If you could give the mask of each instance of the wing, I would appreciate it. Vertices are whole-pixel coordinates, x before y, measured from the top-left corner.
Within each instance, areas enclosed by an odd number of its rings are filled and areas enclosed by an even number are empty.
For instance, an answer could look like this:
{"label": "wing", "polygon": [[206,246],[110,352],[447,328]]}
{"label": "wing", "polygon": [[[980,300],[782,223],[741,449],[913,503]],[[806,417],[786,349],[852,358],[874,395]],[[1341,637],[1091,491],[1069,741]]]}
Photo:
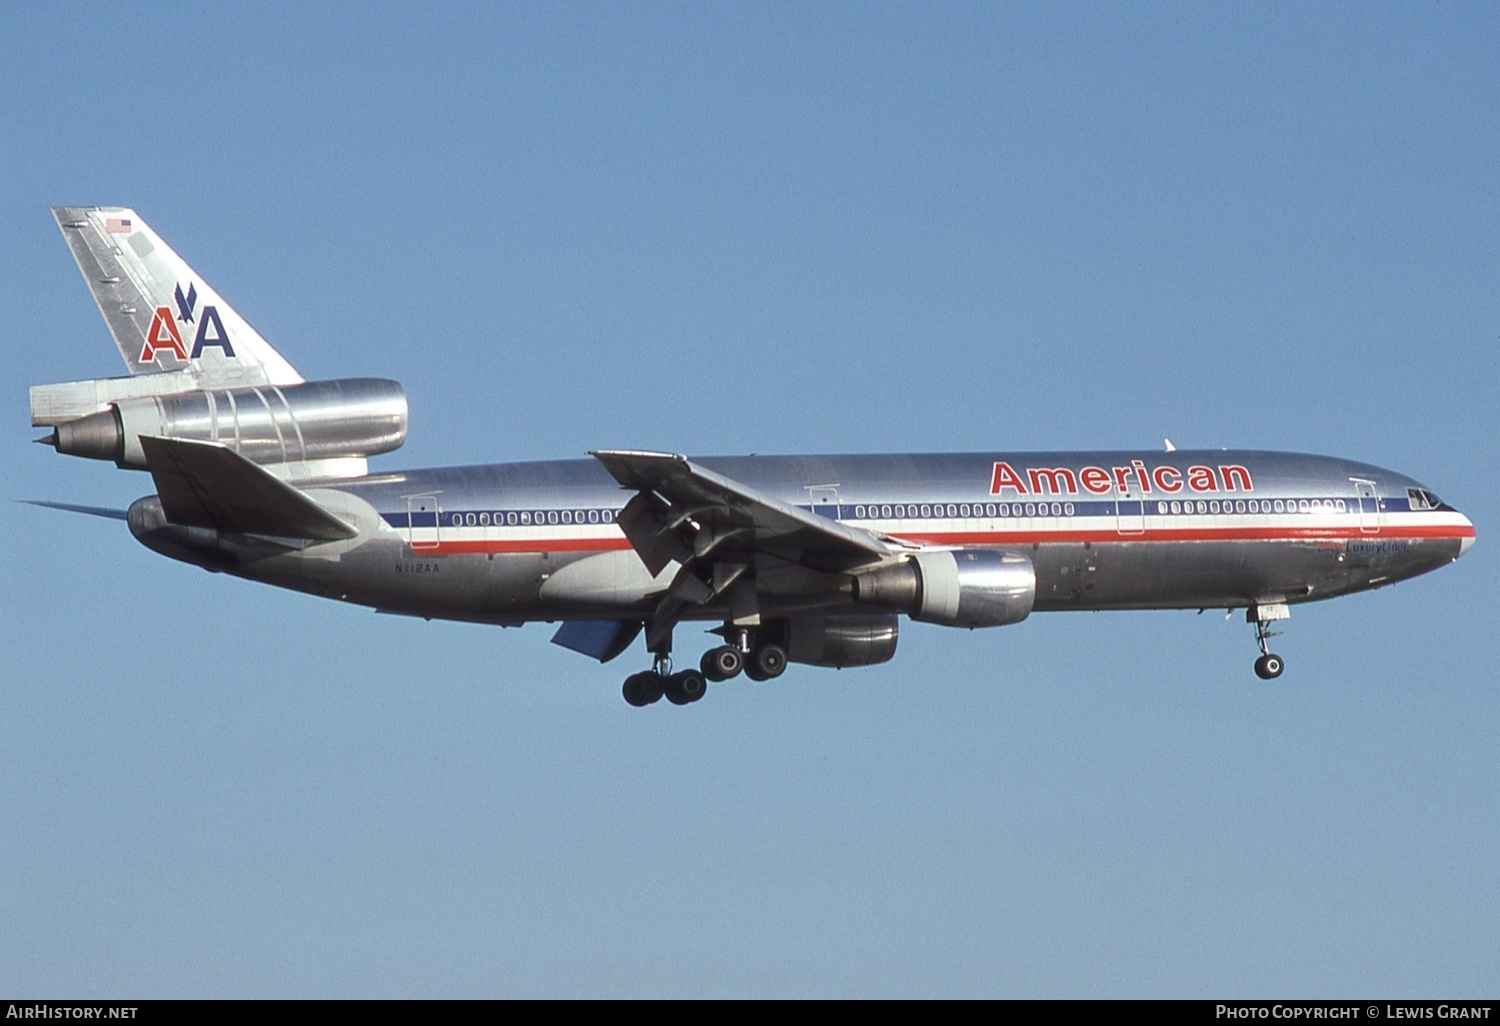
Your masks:
{"label": "wing", "polygon": [[755,617],[761,595],[809,595],[840,599],[845,595],[848,571],[889,560],[903,549],[899,544],[789,504],[674,454],[631,451],[598,451],[590,453],[626,488],[636,491],[617,518],[618,525],[653,575],[675,561],[682,566],[659,601],[647,632],[648,649],[657,650],[687,607],[723,597],[735,619]]}

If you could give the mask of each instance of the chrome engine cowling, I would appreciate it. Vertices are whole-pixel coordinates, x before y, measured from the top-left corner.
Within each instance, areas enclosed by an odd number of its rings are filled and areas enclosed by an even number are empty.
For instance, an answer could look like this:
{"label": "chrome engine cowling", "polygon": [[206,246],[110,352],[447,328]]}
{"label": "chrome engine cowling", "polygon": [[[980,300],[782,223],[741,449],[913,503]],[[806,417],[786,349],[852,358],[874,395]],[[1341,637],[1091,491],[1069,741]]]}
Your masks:
{"label": "chrome engine cowling", "polygon": [[1033,564],[1026,554],[998,549],[961,549],[918,552],[903,562],[854,576],[854,597],[859,601],[905,612],[915,620],[969,628],[999,626],[1020,622],[1030,614],[1035,599],[1036,581]]}
{"label": "chrome engine cowling", "polygon": [[893,614],[830,616],[795,616],[785,621],[785,647],[789,661],[817,666],[841,668],[872,665],[888,661],[894,656],[898,642],[899,618]]}
{"label": "chrome engine cowling", "polygon": [[113,461],[123,467],[146,468],[140,437],[154,436],[218,442],[259,464],[280,464],[372,456],[392,451],[403,445],[407,431],[409,409],[400,383],[382,379],[342,379],[283,386],[268,385],[219,390],[192,391],[121,399],[102,411],[56,425],[51,442],[60,453]]}

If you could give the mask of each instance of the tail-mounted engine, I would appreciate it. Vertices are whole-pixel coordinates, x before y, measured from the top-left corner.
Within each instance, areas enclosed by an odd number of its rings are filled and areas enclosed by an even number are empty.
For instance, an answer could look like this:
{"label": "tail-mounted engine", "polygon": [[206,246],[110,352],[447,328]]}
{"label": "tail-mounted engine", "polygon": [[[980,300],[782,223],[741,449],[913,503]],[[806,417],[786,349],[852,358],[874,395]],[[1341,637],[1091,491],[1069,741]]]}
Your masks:
{"label": "tail-mounted engine", "polygon": [[312,465],[312,470],[329,474],[364,473],[363,458],[399,449],[407,434],[408,406],[400,384],[385,379],[351,379],[140,395],[90,402],[84,397],[93,386],[144,381],[138,378],[48,386],[32,389],[33,424],[55,427],[52,435],[42,440],[65,454],[116,462],[121,467],[143,469],[147,466],[140,438],[153,436],[219,442],[261,465]]}
{"label": "tail-mounted engine", "polygon": [[994,549],[961,549],[918,552],[904,562],[854,576],[853,596],[859,601],[907,613],[915,620],[973,628],[1013,624],[1025,619],[1033,608],[1036,584],[1033,562],[1024,554]]}

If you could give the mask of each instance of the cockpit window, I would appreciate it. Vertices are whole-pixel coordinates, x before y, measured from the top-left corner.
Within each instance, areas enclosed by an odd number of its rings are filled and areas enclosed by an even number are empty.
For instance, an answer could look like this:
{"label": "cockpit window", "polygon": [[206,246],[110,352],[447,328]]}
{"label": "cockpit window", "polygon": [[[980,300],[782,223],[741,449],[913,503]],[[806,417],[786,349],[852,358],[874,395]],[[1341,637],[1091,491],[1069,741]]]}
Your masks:
{"label": "cockpit window", "polygon": [[1417,488],[1407,488],[1407,492],[1410,508],[1414,510],[1437,509],[1442,505],[1441,500],[1429,490]]}

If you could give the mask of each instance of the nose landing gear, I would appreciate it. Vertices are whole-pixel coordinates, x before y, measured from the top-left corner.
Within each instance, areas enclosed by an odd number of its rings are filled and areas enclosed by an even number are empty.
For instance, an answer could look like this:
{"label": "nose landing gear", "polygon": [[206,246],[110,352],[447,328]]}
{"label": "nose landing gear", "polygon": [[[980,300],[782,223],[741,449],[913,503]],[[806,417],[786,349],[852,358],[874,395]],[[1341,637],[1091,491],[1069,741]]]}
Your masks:
{"label": "nose landing gear", "polygon": [[1256,674],[1262,679],[1267,680],[1275,679],[1281,675],[1284,669],[1284,662],[1280,656],[1268,652],[1257,659],[1254,666]]}
{"label": "nose landing gear", "polygon": [[1282,633],[1268,629],[1273,622],[1290,618],[1289,607],[1284,603],[1265,603],[1251,606],[1246,611],[1246,621],[1256,625],[1256,640],[1262,654],[1254,664],[1255,673],[1263,680],[1272,680],[1281,676],[1285,667],[1284,659],[1269,651],[1268,639]]}

